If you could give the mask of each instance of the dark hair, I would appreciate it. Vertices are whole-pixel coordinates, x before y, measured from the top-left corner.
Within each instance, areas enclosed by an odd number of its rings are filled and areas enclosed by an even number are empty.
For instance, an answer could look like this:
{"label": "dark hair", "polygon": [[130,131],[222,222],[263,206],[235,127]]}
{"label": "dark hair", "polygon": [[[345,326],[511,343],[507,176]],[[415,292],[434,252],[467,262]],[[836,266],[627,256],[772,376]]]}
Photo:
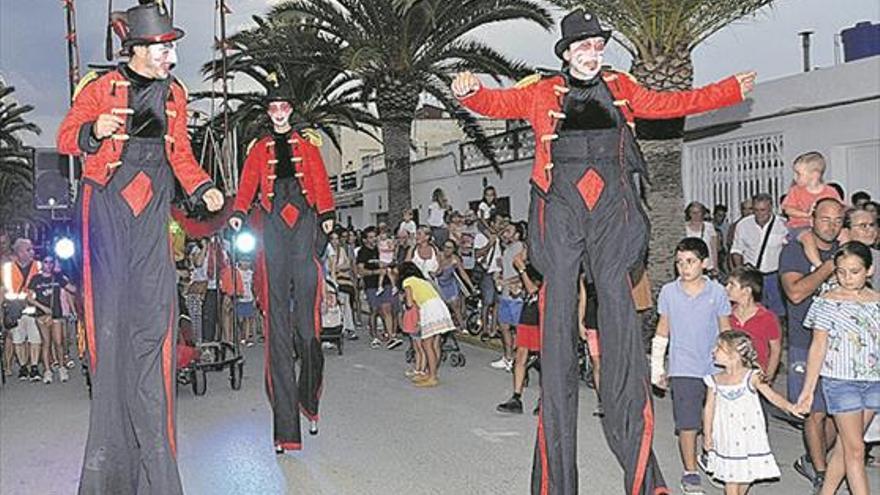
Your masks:
{"label": "dark hair", "polygon": [[454,240],[452,238],[448,238],[443,244],[444,245],[440,248],[445,248],[446,243],[451,243],[453,247],[453,250],[456,254],[458,251],[458,243]]}
{"label": "dark hair", "polygon": [[861,190],[852,194],[851,198],[851,202],[854,206],[858,201],[864,200],[871,201],[871,195],[865,191]]}
{"label": "dark hair", "polygon": [[377,231],[376,227],[372,226],[367,226],[369,227],[364,228],[361,233],[361,239],[365,239],[369,233],[374,233],[376,235]]}
{"label": "dark hair", "polygon": [[690,209],[694,206],[698,206],[704,211],[704,217],[707,211],[707,207],[698,201],[691,201],[686,207],[684,211],[685,219],[687,221],[691,220]]}
{"label": "dark hair", "polygon": [[836,190],[839,195],[840,198],[842,199],[846,197],[844,188],[839,184],[835,182],[831,182],[827,184]]}
{"label": "dark hair", "polygon": [[752,203],[754,208],[754,203],[761,202],[768,202],[772,208],[773,203],[773,199],[771,195],[767,193],[756,193],[752,198]]}
{"label": "dark hair", "polygon": [[482,199],[485,199],[486,193],[491,190],[492,192],[496,193],[494,200],[497,201],[497,191],[494,186],[489,185],[484,188],[483,191]]}
{"label": "dark hair", "polygon": [[398,282],[399,288],[402,289],[403,287],[403,282],[408,278],[415,277],[420,279],[425,280],[425,278],[421,270],[411,261],[408,261],[401,264],[399,269]]}
{"label": "dark hair", "polygon": [[716,204],[714,207],[713,212],[718,212],[722,211],[724,212],[728,212],[728,208],[726,205],[722,204]]}
{"label": "dark hair", "polygon": [[444,193],[443,189],[438,187],[433,190],[432,195],[432,200],[438,202],[439,202],[440,197],[445,194]]}
{"label": "dark hair", "polygon": [[858,241],[849,241],[840,247],[834,257],[835,266],[843,256],[855,256],[859,258],[867,271],[872,267],[873,258],[870,248],[864,244]]}
{"label": "dark hair", "polygon": [[676,253],[683,252],[692,252],[701,260],[709,259],[709,252],[707,244],[702,239],[694,237],[688,237],[681,240],[677,245],[674,252]]}
{"label": "dark hair", "polygon": [[729,274],[729,279],[735,279],[742,287],[750,289],[753,299],[758,302],[762,300],[763,290],[763,276],[758,270],[750,266],[743,266],[735,269]]}

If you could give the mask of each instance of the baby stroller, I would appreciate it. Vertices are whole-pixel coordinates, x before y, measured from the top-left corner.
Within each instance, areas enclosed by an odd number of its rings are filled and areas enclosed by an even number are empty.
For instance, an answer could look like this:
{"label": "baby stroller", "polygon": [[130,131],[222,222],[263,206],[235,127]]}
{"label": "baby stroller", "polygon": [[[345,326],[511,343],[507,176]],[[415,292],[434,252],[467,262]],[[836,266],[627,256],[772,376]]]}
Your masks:
{"label": "baby stroller", "polygon": [[321,304],[321,331],[320,338],[322,343],[330,343],[336,346],[338,356],[343,354],[343,317],[342,308],[337,298],[338,287],[330,281],[325,281],[326,287],[326,292]]}
{"label": "baby stroller", "polygon": [[463,311],[464,329],[471,335],[476,336],[480,335],[482,328],[482,301],[480,292],[476,291],[470,295],[469,295],[464,298],[464,313]]}
{"label": "baby stroller", "polygon": [[441,337],[441,344],[440,342],[441,354],[440,359],[441,363],[446,362],[448,357],[450,367],[464,367],[466,363],[466,359],[459,345],[455,332],[446,332]]}

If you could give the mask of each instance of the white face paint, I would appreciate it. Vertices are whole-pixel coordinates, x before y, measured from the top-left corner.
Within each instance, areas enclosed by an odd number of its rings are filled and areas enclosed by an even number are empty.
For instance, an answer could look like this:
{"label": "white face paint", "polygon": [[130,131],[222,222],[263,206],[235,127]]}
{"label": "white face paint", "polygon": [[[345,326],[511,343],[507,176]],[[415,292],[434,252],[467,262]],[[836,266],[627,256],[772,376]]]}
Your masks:
{"label": "white face paint", "polygon": [[292,107],[289,102],[283,101],[275,101],[270,103],[269,104],[267,110],[269,116],[275,130],[281,132],[285,130],[289,127],[289,118],[292,112]]}
{"label": "white face paint", "polygon": [[154,72],[154,76],[159,79],[164,79],[168,77],[172,69],[177,63],[176,44],[173,42],[157,43],[148,45],[147,50],[148,66]]}
{"label": "white face paint", "polygon": [[565,52],[562,57],[569,63],[572,76],[584,80],[592,79],[601,69],[603,61],[605,42],[604,38],[600,37],[592,37],[586,39],[573,42]]}

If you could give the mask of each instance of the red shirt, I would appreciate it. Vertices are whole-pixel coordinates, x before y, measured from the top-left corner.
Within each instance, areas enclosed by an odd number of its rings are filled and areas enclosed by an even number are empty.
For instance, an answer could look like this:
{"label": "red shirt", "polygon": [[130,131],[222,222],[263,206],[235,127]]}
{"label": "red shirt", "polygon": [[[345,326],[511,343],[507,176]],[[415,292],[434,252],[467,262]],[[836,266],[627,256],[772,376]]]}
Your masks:
{"label": "red shirt", "polygon": [[769,360],[769,342],[772,340],[781,340],[781,333],[779,323],[775,314],[758,304],[756,313],[750,318],[744,322],[740,321],[733,311],[730,316],[730,321],[732,329],[742,331],[746,333],[752,338],[758,357],[758,361],[762,369],[766,372]]}
{"label": "red shirt", "polygon": [[[793,208],[807,212],[811,212],[813,205],[818,201],[825,198],[833,198],[842,201],[842,199],[834,188],[826,184],[819,193],[814,194],[809,192],[805,187],[794,185],[789,189],[782,204],[782,208]],[[801,228],[810,226],[810,218],[798,217],[800,218],[790,218],[787,223],[790,228]]]}

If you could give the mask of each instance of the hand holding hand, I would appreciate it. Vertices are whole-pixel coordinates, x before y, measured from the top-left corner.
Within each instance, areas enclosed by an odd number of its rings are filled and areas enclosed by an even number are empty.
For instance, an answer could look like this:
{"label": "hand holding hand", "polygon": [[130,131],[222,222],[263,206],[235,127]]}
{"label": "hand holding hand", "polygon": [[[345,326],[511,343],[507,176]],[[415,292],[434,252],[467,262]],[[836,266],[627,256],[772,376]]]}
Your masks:
{"label": "hand holding hand", "polygon": [[809,414],[813,401],[813,392],[803,391],[800,395],[796,404],[797,405],[793,405],[793,411],[800,415],[804,415]]}
{"label": "hand holding hand", "polygon": [[458,98],[462,98],[480,89],[481,84],[478,78],[472,73],[468,71],[457,74],[453,81],[451,86],[453,94]]}
{"label": "hand holding hand", "polygon": [[208,189],[203,195],[201,199],[205,202],[207,209],[211,212],[215,212],[221,209],[224,202],[224,198],[222,193],[216,187]]}
{"label": "hand holding hand", "polygon": [[120,127],[124,125],[125,119],[119,116],[111,114],[101,114],[95,122],[93,126],[94,137],[100,140],[110,136]]}
{"label": "hand holding hand", "polygon": [[754,89],[755,82],[757,74],[755,71],[750,71],[746,72],[737,73],[735,76],[740,86],[741,92],[744,98]]}

